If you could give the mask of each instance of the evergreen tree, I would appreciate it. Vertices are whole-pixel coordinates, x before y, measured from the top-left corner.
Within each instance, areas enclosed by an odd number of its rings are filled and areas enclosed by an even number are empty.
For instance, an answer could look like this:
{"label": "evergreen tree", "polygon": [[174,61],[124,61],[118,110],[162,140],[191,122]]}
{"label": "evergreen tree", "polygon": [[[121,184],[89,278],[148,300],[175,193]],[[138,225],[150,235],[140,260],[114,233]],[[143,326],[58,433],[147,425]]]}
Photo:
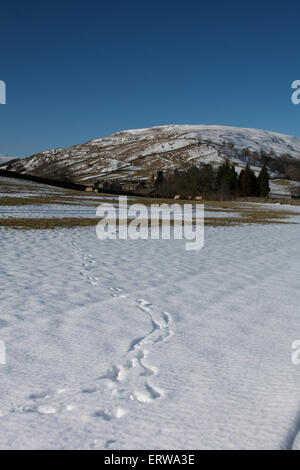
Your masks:
{"label": "evergreen tree", "polygon": [[235,192],[236,192],[238,184],[238,177],[237,173],[235,169],[235,166],[232,164],[230,168],[230,189],[232,193]]}
{"label": "evergreen tree", "polygon": [[239,176],[239,184],[238,182],[240,195],[244,197],[255,196],[257,195],[257,178],[254,173],[250,168],[249,164],[247,164],[246,169],[242,170]]}
{"label": "evergreen tree", "polygon": [[258,177],[257,186],[257,191],[259,196],[262,197],[267,197],[270,191],[269,182],[269,175],[265,165],[263,165],[263,166],[260,173]]}
{"label": "evergreen tree", "polygon": [[163,183],[164,179],[164,175],[162,170],[158,170],[156,175],[154,179],[154,186],[156,189]]}
{"label": "evergreen tree", "polygon": [[222,195],[229,194],[231,195],[236,191],[237,187],[237,180],[238,180],[234,165],[230,165],[230,164],[227,159],[227,161],[218,168],[217,176],[217,180],[218,186]]}

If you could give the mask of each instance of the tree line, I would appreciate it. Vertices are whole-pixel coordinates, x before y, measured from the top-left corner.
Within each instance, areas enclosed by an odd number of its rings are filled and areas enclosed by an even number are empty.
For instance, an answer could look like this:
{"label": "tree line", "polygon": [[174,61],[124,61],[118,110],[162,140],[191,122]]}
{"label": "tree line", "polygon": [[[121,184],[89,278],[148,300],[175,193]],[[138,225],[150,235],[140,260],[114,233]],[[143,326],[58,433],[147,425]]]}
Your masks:
{"label": "tree line", "polygon": [[251,158],[254,160],[262,163],[272,170],[280,173],[288,179],[296,181],[300,181],[300,160],[292,157],[288,153],[277,156],[274,151],[267,152],[263,151],[258,152],[256,151],[251,152],[247,149],[244,149],[241,154],[243,156],[246,158]]}
{"label": "tree line", "polygon": [[270,191],[269,182],[269,175],[265,164],[257,177],[249,165],[242,169],[239,175],[236,171],[234,165],[226,161],[216,169],[210,164],[203,164],[200,166],[193,166],[164,174],[159,171],[159,176],[155,182],[155,192],[157,196],[166,197],[173,197],[177,194],[186,199],[201,196],[206,199],[231,199],[237,197],[249,197],[253,196],[260,197],[267,197]]}

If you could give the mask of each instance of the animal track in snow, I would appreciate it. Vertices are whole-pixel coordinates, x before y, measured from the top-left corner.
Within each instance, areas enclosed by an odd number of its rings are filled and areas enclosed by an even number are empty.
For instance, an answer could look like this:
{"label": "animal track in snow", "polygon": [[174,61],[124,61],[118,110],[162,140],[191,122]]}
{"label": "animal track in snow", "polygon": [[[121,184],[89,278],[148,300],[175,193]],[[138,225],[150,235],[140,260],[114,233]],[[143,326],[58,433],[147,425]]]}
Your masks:
{"label": "animal track in snow", "polygon": [[107,421],[109,421],[115,418],[119,419],[120,418],[126,415],[128,411],[126,409],[119,407],[117,407],[111,411],[109,410],[98,410],[93,413],[93,416],[96,417],[100,417]]}
{"label": "animal track in snow", "polygon": [[292,425],[288,433],[282,446],[283,450],[299,450],[300,448],[300,412],[299,410]]}
{"label": "animal track in snow", "polygon": [[[148,382],[149,377],[158,375],[159,371],[157,367],[149,364],[146,359],[152,346],[167,339],[172,336],[173,332],[171,326],[172,322],[172,318],[170,314],[166,312],[161,312],[150,303],[143,299],[135,301],[131,300],[128,296],[123,296],[120,288],[113,287],[112,290],[117,293],[117,297],[124,298],[132,304],[148,314],[152,328],[147,334],[142,337],[134,339],[131,343],[123,361],[119,364],[112,365],[101,379],[105,380],[107,387],[111,389],[113,396],[119,395],[120,397],[125,398],[143,403],[150,403],[155,400],[164,398],[165,394],[164,392]],[[144,378],[141,386],[139,385],[142,380],[136,380],[136,376]],[[135,382],[131,385],[131,381]]]}
{"label": "animal track in snow", "polygon": [[[161,311],[147,300],[140,298],[133,298],[118,286],[106,284],[107,295],[114,298],[113,302],[126,304],[136,311],[140,311],[148,316],[150,323],[149,331],[140,337],[133,338],[123,356],[120,360],[110,366],[105,374],[82,382],[71,388],[46,389],[45,391],[34,391],[25,398],[18,407],[1,411],[2,415],[13,413],[36,413],[52,419],[57,415],[75,413],[81,413],[87,408],[87,413],[95,419],[101,419],[106,422],[117,421],[125,418],[134,402],[139,406],[145,406],[161,400],[166,397],[165,391],[156,386],[155,382],[160,370],[150,362],[151,350],[155,348],[158,344],[167,340],[174,334],[174,326],[173,319],[170,313]],[[82,282],[88,283],[97,289],[100,284],[99,277],[92,275],[96,261],[90,256],[86,256],[83,251],[73,242],[69,246],[80,261],[81,270],[77,272],[82,278]],[[115,442],[112,438],[101,442],[101,447],[107,448]],[[101,394],[101,398],[112,396],[103,407],[103,400],[99,403],[97,394]],[[100,446],[100,441],[95,441],[90,446],[95,448]],[[94,403],[94,408],[90,408],[91,403]],[[102,389],[106,386],[106,392]],[[105,287],[101,283],[101,288]]]}
{"label": "animal track in snow", "polygon": [[[113,400],[119,402],[114,406],[93,411],[92,417],[101,418],[107,421],[124,417],[128,412],[127,408],[123,406],[126,402],[136,401],[140,403],[148,404],[165,397],[165,392],[154,385],[153,380],[159,373],[159,369],[148,362],[148,357],[153,347],[171,337],[174,333],[173,319],[170,313],[162,312],[149,302],[144,299],[133,299],[119,287],[109,285],[108,293],[118,301],[123,302],[146,313],[150,320],[151,328],[144,336],[133,339],[130,344],[127,351],[118,363],[112,364],[104,375],[99,378],[110,392]],[[94,382],[90,380],[75,389],[63,389],[38,393],[32,393],[27,399],[33,402],[12,411],[27,412],[36,412],[40,414],[54,414],[58,412],[71,411],[75,408],[70,402],[74,397],[81,393],[87,396],[102,391],[96,378]],[[91,276],[91,267],[97,263],[90,255],[85,254],[81,248],[77,247],[75,242],[71,242],[69,246],[82,259],[80,275],[90,284],[94,286],[99,285],[99,277]],[[61,401],[59,397],[63,393],[67,395],[70,404],[66,404],[66,395]]]}
{"label": "animal track in snow", "polygon": [[139,402],[146,403],[150,403],[150,402],[159,398],[163,397],[163,391],[162,391],[157,388],[155,388],[146,383],[145,390],[143,391],[135,391],[134,394],[136,398]]}
{"label": "animal track in snow", "polygon": [[35,413],[35,412],[39,414],[54,414],[57,412],[56,408],[50,405],[44,404],[46,405],[27,406],[23,406],[15,410],[10,410],[13,412],[17,412],[19,411],[27,413]]}

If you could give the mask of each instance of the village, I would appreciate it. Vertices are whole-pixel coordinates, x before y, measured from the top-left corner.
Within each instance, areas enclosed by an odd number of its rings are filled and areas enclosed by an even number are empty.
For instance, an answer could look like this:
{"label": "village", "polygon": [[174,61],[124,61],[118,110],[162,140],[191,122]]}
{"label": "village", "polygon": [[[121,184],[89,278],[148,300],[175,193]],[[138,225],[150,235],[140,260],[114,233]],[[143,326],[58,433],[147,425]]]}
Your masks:
{"label": "village", "polygon": [[146,196],[150,192],[154,190],[154,186],[150,182],[142,180],[126,180],[114,179],[112,180],[99,180],[92,185],[87,186],[85,190],[88,192],[93,192],[98,193],[102,191],[117,192],[133,192],[144,193]]}
{"label": "village", "polygon": [[115,178],[110,180],[106,179],[97,180],[97,181],[90,185],[86,186],[85,191],[88,192],[92,192],[96,193],[103,192],[119,193],[122,194],[133,193],[139,195],[150,196],[154,193],[158,183],[162,181],[164,177],[163,170],[159,170],[154,173],[147,179],[127,179]]}
{"label": "village", "polygon": [[[92,184],[85,187],[85,191],[95,193],[108,192],[114,194],[123,194],[140,196],[151,197],[161,197],[158,191],[158,186],[164,179],[164,173],[161,169],[152,174],[150,178],[137,180],[138,179],[115,179],[107,180],[103,179],[97,181]],[[175,201],[180,199],[197,200],[202,200],[202,196],[198,195],[193,197],[189,194],[186,198],[176,193],[173,197]]]}

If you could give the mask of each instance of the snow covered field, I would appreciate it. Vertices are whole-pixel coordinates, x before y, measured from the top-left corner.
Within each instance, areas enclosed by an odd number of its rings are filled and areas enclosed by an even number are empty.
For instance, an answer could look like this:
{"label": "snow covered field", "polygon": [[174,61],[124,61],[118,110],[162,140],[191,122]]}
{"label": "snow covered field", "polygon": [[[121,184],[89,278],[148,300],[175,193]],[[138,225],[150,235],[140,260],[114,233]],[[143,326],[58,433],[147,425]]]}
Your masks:
{"label": "snow covered field", "polygon": [[300,367],[291,362],[292,342],[300,338],[300,305],[299,225],[247,225],[231,227],[206,227],[205,247],[197,252],[184,251],[184,241],[140,241],[97,240],[95,227],[29,231],[0,229],[1,245],[0,291],[1,299],[0,339],[6,343],[7,355],[6,365],[0,365],[0,448],[53,449],[83,448],[136,449],[281,449],[300,448]]}
{"label": "snow covered field", "polygon": [[300,183],[296,181],[284,180],[271,180],[270,182],[271,196],[274,197],[285,198],[289,198],[293,192],[294,191],[300,188]]}
{"label": "snow covered field", "polygon": [[[292,342],[300,338],[299,300],[299,207],[290,205],[242,203],[227,205],[208,203],[206,207],[207,224],[220,220],[241,223],[243,217],[252,222],[233,226],[206,226],[204,249],[188,253],[184,248],[185,241],[137,240],[98,240],[95,226],[38,230],[11,230],[0,226],[1,252],[0,281],[0,340],[6,344],[6,364],[0,364],[0,449],[49,449],[231,449],[300,448],[300,367],[292,363]],[[0,178],[0,219],[33,219],[95,218],[98,202],[119,203],[116,196],[88,195],[17,180]],[[259,225],[260,218],[291,223],[286,224]]]}

